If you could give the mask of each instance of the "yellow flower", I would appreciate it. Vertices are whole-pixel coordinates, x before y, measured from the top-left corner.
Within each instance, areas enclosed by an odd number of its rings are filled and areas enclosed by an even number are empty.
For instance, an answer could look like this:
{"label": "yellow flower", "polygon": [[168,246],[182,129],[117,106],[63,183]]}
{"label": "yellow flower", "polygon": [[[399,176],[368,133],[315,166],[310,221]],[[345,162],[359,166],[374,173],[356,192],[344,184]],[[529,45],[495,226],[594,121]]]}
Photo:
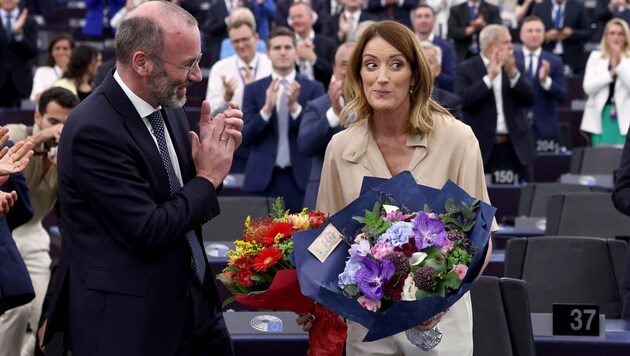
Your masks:
{"label": "yellow flower", "polygon": [[302,231],[308,229],[310,226],[310,222],[308,216],[308,214],[304,214],[300,213],[301,214],[292,214],[287,217],[287,222],[293,225],[294,229],[297,231]]}

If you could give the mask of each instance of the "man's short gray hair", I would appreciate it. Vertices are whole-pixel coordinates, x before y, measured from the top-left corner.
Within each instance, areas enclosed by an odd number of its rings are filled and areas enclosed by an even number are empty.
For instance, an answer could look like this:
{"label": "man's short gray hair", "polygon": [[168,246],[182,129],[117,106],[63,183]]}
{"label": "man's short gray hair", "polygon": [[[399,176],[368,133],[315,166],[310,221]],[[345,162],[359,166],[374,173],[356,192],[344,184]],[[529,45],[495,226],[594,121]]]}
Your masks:
{"label": "man's short gray hair", "polygon": [[434,51],[436,58],[437,64],[440,65],[442,64],[442,52],[441,48],[430,41],[426,40],[425,41],[421,41],[421,46],[423,50],[426,49],[430,49]]}
{"label": "man's short gray hair", "polygon": [[506,26],[494,24],[490,24],[485,27],[482,30],[479,35],[479,45],[482,52],[486,49],[489,44],[495,42],[500,34],[504,32],[509,32]]}

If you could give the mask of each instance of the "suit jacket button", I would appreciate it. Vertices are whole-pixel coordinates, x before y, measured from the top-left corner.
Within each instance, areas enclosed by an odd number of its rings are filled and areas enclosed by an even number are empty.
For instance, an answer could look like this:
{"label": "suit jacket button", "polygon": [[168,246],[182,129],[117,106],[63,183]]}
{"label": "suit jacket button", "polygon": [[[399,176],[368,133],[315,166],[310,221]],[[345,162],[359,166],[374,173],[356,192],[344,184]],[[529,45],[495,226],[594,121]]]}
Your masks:
{"label": "suit jacket button", "polygon": [[186,292],[184,294],[185,297],[189,297],[191,293],[190,290],[186,290]]}

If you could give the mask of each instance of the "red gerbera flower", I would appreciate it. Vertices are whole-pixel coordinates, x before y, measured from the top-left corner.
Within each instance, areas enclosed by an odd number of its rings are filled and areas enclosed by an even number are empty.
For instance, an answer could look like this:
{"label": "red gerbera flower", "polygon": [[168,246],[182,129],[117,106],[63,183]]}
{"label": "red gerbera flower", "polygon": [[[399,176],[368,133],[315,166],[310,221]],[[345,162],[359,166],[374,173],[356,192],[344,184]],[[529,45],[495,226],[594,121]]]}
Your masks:
{"label": "red gerbera flower", "polygon": [[263,238],[263,242],[266,246],[270,246],[274,244],[276,236],[281,235],[280,241],[287,238],[291,236],[293,232],[293,225],[289,223],[283,222],[279,222],[269,226],[269,228],[264,234]]}
{"label": "red gerbera flower", "polygon": [[314,229],[318,228],[322,226],[327,216],[323,213],[318,211],[310,211],[308,215],[309,217],[309,221],[311,225],[312,228]]}
{"label": "red gerbera flower", "polygon": [[262,250],[254,259],[252,266],[257,272],[264,272],[270,267],[276,264],[278,260],[280,260],[283,256],[282,251],[274,246],[272,246]]}

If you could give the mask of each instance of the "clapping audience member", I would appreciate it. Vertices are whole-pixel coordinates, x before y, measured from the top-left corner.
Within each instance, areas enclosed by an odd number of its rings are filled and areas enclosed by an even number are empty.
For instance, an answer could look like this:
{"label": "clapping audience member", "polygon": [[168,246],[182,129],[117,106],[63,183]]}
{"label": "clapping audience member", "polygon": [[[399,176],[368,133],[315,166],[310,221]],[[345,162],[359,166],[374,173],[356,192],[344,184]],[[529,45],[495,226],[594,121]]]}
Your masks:
{"label": "clapping audience member", "polygon": [[534,105],[527,109],[527,117],[532,129],[533,137],[536,142],[536,147],[538,152],[554,151],[559,147],[559,131],[558,116],[556,110],[556,103],[564,102],[568,94],[568,87],[563,70],[563,62],[561,58],[542,49],[545,31],[544,25],[538,17],[531,16],[524,19],[520,30],[520,39],[523,44],[522,50],[515,51],[515,58],[525,69],[525,75],[536,91]]}
{"label": "clapping audience member", "polygon": [[597,0],[594,13],[594,19],[596,23],[596,31],[594,37],[598,42],[601,38],[606,23],[614,17],[624,19],[627,24],[630,20],[630,0]]}
{"label": "clapping audience member", "polygon": [[306,184],[311,166],[311,160],[301,154],[297,148],[297,138],[304,107],[309,102],[325,93],[322,84],[316,81],[312,81],[297,73],[295,69],[296,53],[296,36],[290,29],[283,27],[276,27],[267,39],[267,54],[272,63],[272,74],[245,87],[243,102],[244,127],[243,132],[243,144],[249,147],[250,151],[245,171],[245,177],[242,190],[252,195],[272,197],[282,196],[285,201],[285,206],[292,211],[301,211]]}
{"label": "clapping audience member", "polygon": [[456,119],[463,120],[464,117],[462,111],[462,101],[458,96],[446,90],[442,89],[438,86],[435,83],[436,78],[439,78],[442,68],[441,62],[442,60],[442,55],[441,48],[429,41],[422,41],[421,46],[434,80],[434,84],[431,93],[431,98],[443,107],[448,110],[450,114],[454,116]]}
{"label": "clapping audience member", "polygon": [[95,76],[102,59],[100,51],[91,45],[80,45],[73,50],[68,67],[60,79],[54,82],[53,86],[62,87],[69,90],[81,100],[85,99],[94,89],[92,81]]}
{"label": "clapping audience member", "polygon": [[450,10],[452,6],[458,5],[467,0],[426,0],[426,4],[430,6],[434,11],[436,18],[436,22],[434,32],[437,36],[444,39],[448,39],[448,20],[450,16]]}
{"label": "clapping audience member", "polygon": [[241,142],[242,114],[236,105],[211,119],[209,103],[203,102],[198,133],[190,132],[183,107],[186,101],[186,88],[202,79],[200,33],[195,18],[179,6],[163,1],[149,1],[139,6],[123,20],[116,34],[116,68],[95,91],[72,112],[60,138],[58,154],[59,201],[64,229],[63,245],[46,325],[45,344],[57,332],[64,332],[65,347],[75,355],[199,355],[210,352],[215,355],[234,355],[233,346],[223,318],[214,280],[202,246],[200,225],[220,213],[216,191],[229,171],[234,150]]}
{"label": "clapping audience member", "polygon": [[534,7],[532,14],[538,17],[543,21],[546,30],[545,35],[545,43],[542,49],[560,56],[568,67],[566,72],[578,75],[583,73],[585,61],[584,45],[590,37],[592,31],[589,24],[587,15],[583,2],[576,0],[545,0]]}
{"label": "clapping audience member", "polygon": [[502,22],[498,8],[490,4],[483,0],[469,0],[458,5],[453,6],[450,11],[450,15],[448,21],[448,35],[453,41],[457,58],[457,62],[476,56],[480,51],[479,36],[480,32],[489,24],[501,24]]}
{"label": "clapping audience member", "polygon": [[44,66],[41,66],[36,69],[33,80],[33,85],[30,97],[31,102],[38,104],[40,95],[43,91],[51,87],[62,75],[67,69],[71,56],[73,50],[75,46],[75,42],[72,36],[66,33],[62,33],[53,38],[50,42]]}
{"label": "clapping audience member", "polygon": [[325,151],[328,144],[333,135],[343,129],[340,123],[340,114],[345,104],[343,93],[347,68],[347,63],[355,44],[350,42],[340,45],[336,52],[333,67],[333,76],[327,93],[307,103],[299,130],[297,142],[298,148],[303,155],[312,158],[312,164],[309,178],[306,187],[303,206],[315,210],[316,201]]}
{"label": "clapping audience member", "polygon": [[516,21],[520,23],[523,19],[532,15],[533,10],[536,5],[542,3],[543,0],[517,0],[517,3],[514,12],[515,17]]}
{"label": "clapping audience member", "polygon": [[420,4],[410,11],[410,16],[413,30],[420,41],[429,41],[438,46],[441,50],[441,70],[439,75],[436,79],[436,84],[442,89],[452,92],[455,80],[456,62],[455,50],[453,46],[450,42],[439,37],[434,34],[435,23],[436,17],[433,8],[425,4]]}
{"label": "clapping audience member", "polygon": [[26,8],[21,10],[18,6],[20,0],[0,0],[0,16],[2,27],[0,38],[0,107],[20,107],[22,98],[28,98],[32,89],[32,71],[30,62],[37,54],[37,45],[38,29],[37,24]]}
{"label": "clapping audience member", "polygon": [[[20,253],[26,264],[35,292],[35,299],[29,304],[10,310],[0,321],[0,341],[6,349],[13,350],[7,354],[27,356],[35,354],[35,339],[34,330],[37,330],[43,302],[50,277],[51,258],[49,254],[50,246],[50,238],[41,221],[53,210],[57,200],[56,148],[62,128],[70,113],[79,102],[78,98],[65,88],[53,87],[43,92],[34,116],[35,120],[34,125],[14,124],[5,126],[10,130],[10,136],[16,140],[29,139],[36,154],[23,172],[29,189],[29,194],[34,213],[33,217],[25,224],[13,230],[13,237]],[[27,324],[32,332],[26,334]]]}
{"label": "clapping audience member", "polygon": [[337,46],[335,41],[325,36],[316,33],[313,29],[314,13],[308,3],[304,2],[296,2],[291,5],[289,12],[291,26],[296,34],[297,47],[296,50],[297,72],[311,80],[317,80],[327,88],[332,75],[332,64]]}
{"label": "clapping audience member", "polygon": [[630,73],[630,31],[626,22],[622,19],[614,18],[607,23],[601,42],[601,50],[592,51],[588,59],[583,84],[583,89],[587,96],[587,100],[583,115],[580,129],[591,134],[591,144],[595,146],[605,144],[624,144],[626,135],[630,124]]}
{"label": "clapping audience member", "polygon": [[201,28],[204,35],[204,52],[209,57],[209,65],[211,66],[220,59],[220,50],[222,41],[227,37],[227,30],[230,19],[230,14],[239,8],[245,7],[253,12],[253,6],[251,0],[210,0],[205,21]]}
{"label": "clapping audience member", "polygon": [[515,183],[519,180],[532,181],[533,175],[531,164],[536,155],[532,134],[524,112],[526,108],[532,105],[535,99],[535,90],[526,78],[521,64],[515,61],[511,37],[508,29],[500,25],[487,25],[480,34],[480,54],[459,64],[457,68],[457,75],[454,93],[461,97],[463,104],[464,122],[471,126],[480,144],[485,172],[493,176],[498,183]]}
{"label": "clapping audience member", "polygon": [[369,20],[378,21],[378,17],[375,16],[362,10],[362,0],[339,0],[338,3],[343,5],[343,10],[327,19],[322,30],[321,34],[329,37],[335,40],[339,44],[349,41],[355,41],[356,37],[355,33],[360,22]]}
{"label": "clapping audience member", "polygon": [[272,22],[275,16],[276,9],[276,5],[274,0],[252,0],[252,9],[254,14],[255,14],[258,30],[259,35],[262,40],[266,40],[272,26]]}
{"label": "clapping audience member", "polygon": [[261,39],[258,33],[257,29],[256,20],[254,15],[251,10],[245,7],[241,7],[236,9],[232,11],[228,19],[228,37],[222,40],[220,50],[220,59],[223,59],[232,56],[236,53],[235,49],[229,37],[229,29],[231,28],[232,24],[239,20],[243,21],[247,21],[250,23],[253,30],[259,38],[256,43],[255,50],[260,53],[266,53],[266,48],[265,41]]}
{"label": "clapping audience member", "polygon": [[125,5],[116,12],[111,18],[109,22],[111,28],[116,29],[127,14],[132,10],[143,3],[150,0],[126,0]]}
{"label": "clapping audience member", "polygon": [[[231,24],[228,31],[230,40],[237,54],[215,62],[210,71],[206,96],[209,101],[214,114],[222,112],[228,108],[231,101],[243,105],[243,92],[246,85],[270,75],[272,71],[271,62],[265,53],[257,53],[256,47],[259,37],[249,20],[237,20]],[[243,145],[236,150],[231,171],[237,173],[244,172],[249,150],[247,146]]]}

